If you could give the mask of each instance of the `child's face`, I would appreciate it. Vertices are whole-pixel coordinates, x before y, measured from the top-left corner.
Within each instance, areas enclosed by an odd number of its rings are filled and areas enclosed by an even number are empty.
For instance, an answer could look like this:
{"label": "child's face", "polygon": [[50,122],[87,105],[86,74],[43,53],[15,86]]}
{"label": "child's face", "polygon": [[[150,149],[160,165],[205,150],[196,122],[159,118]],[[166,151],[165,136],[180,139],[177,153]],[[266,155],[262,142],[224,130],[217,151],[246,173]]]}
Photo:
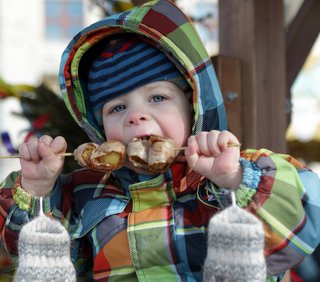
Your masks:
{"label": "child's face", "polygon": [[176,146],[181,146],[185,145],[187,139],[191,132],[191,105],[184,92],[171,82],[163,81],[151,83],[143,86],[129,93],[113,99],[105,104],[103,108],[103,123],[107,139],[119,140],[127,144],[135,137],[142,137],[154,134],[164,137],[167,137],[175,140]]}

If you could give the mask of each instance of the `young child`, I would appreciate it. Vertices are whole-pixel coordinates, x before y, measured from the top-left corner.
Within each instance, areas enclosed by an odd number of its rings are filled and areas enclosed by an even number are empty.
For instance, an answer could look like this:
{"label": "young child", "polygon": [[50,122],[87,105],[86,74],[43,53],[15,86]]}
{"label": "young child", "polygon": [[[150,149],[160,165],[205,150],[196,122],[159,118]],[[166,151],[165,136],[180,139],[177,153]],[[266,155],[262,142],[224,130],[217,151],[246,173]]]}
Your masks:
{"label": "young child", "polygon": [[222,98],[211,61],[190,21],[171,1],[153,1],[129,11],[106,18],[86,28],[74,37],[63,54],[60,71],[60,78],[62,94],[69,111],[91,140],[99,144],[112,139],[128,144],[134,137],[147,137],[153,134],[173,139],[177,147],[186,146],[166,172],[157,174],[135,167],[128,161],[106,179],[101,171],[83,168],[66,175],[60,175],[64,160],[59,154],[66,151],[67,145],[63,137],[43,136],[20,146],[21,171],[11,173],[1,186],[0,201],[0,219],[1,237],[8,252],[13,256],[17,256],[17,244],[20,228],[37,214],[40,195],[44,197],[44,212],[61,221],[71,236],[71,254],[78,276],[99,281],[202,281],[204,261],[207,253],[207,227],[210,218],[229,204],[230,189],[236,189],[237,204],[257,216],[264,223],[265,235],[265,252],[269,281],[276,281],[287,270],[298,263],[318,245],[320,235],[318,221],[320,189],[318,177],[290,156],[275,154],[267,150],[246,150],[240,154],[239,148],[227,146],[239,142],[233,134],[227,131],[225,112]]}

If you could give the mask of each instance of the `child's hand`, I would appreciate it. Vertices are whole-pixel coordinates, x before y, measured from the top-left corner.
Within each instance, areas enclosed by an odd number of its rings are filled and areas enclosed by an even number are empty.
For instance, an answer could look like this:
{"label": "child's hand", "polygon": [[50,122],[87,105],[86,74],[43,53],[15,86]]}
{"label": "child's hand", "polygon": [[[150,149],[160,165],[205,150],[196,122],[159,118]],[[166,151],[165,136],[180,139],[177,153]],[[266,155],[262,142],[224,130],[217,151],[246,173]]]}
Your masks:
{"label": "child's hand", "polygon": [[221,131],[214,130],[209,132],[201,132],[195,136],[190,136],[188,140],[188,146],[185,150],[185,155],[191,169],[215,183],[217,186],[225,188],[238,188],[241,183],[242,177],[242,169],[239,161],[240,155],[240,151],[239,147],[228,147],[228,144],[235,143],[239,143],[238,139],[231,133],[227,131]]}
{"label": "child's hand", "polygon": [[28,142],[21,145],[19,150],[20,158],[20,162],[22,170],[22,188],[33,196],[44,196],[50,193],[63,167],[64,162],[64,158],[57,155],[60,153],[65,153],[67,146],[65,139],[59,136],[54,139],[46,134],[37,139],[33,139]]}

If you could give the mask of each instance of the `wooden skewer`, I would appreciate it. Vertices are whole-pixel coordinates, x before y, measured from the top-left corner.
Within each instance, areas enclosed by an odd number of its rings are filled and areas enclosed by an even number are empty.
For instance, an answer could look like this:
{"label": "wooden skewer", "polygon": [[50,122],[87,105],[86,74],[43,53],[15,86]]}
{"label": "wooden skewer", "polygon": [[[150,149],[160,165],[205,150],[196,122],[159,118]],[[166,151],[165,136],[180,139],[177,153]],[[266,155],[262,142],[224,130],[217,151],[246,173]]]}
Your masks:
{"label": "wooden skewer", "polygon": [[[20,158],[20,156],[18,155],[8,155],[6,156],[0,156],[0,159],[13,159]],[[63,157],[70,156],[74,156],[74,153],[66,152],[68,153],[62,153],[57,155],[60,156],[65,156]]]}
{"label": "wooden skewer", "polygon": [[[18,155],[7,155],[5,156],[0,156],[0,159],[16,159],[21,157]],[[74,156],[74,153],[68,152],[59,154],[57,155],[59,156],[65,157]],[[231,143],[227,145],[229,146],[227,147],[241,147],[241,144],[239,143]],[[186,146],[182,147],[175,147],[174,149],[178,151],[179,150],[184,150],[188,147]]]}
{"label": "wooden skewer", "polygon": [[241,143],[230,143],[226,146],[229,147],[241,147]]}
{"label": "wooden skewer", "polygon": [[57,155],[61,156],[74,156],[74,153],[68,152],[70,153],[63,153]]}
{"label": "wooden skewer", "polygon": [[0,156],[0,159],[8,159],[19,158],[19,155],[10,155],[6,156]]}

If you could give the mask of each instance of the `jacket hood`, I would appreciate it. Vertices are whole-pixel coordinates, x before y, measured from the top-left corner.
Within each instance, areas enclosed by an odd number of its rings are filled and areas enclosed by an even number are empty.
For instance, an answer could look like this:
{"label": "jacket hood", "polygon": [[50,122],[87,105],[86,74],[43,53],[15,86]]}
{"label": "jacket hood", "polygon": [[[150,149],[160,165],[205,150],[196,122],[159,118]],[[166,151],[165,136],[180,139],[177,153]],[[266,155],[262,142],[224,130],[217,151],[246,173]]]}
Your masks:
{"label": "jacket hood", "polygon": [[62,55],[59,73],[60,88],[63,98],[68,109],[75,120],[93,142],[100,143],[105,142],[105,134],[94,118],[88,99],[88,93],[86,85],[87,68],[90,56],[98,42],[118,33],[133,33],[139,36],[144,40],[164,52],[167,56],[183,74],[193,90],[193,104],[194,112],[192,133],[196,134],[201,131],[220,130],[227,129],[227,124],[223,100],[214,69],[209,56],[192,22],[173,2],[167,0],[149,1],[144,5],[103,19],[85,28],[74,37],[68,45]]}

